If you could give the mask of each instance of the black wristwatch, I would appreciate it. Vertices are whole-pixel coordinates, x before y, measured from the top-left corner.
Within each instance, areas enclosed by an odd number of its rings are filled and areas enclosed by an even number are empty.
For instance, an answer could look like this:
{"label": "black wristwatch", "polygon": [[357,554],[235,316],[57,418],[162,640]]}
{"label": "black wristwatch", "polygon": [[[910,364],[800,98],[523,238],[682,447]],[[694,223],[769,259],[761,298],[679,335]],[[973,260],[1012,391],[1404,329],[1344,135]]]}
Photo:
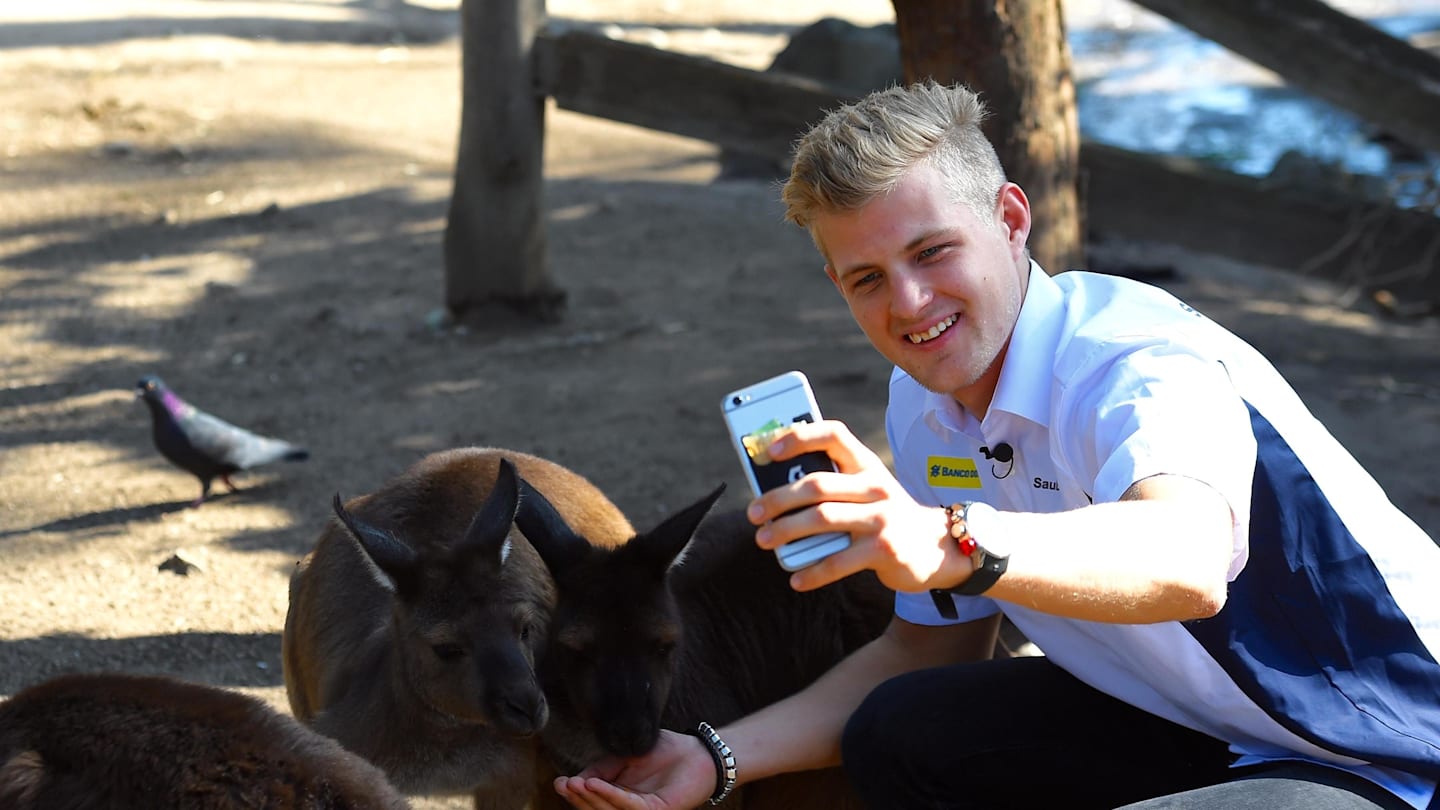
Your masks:
{"label": "black wristwatch", "polygon": [[998,523],[998,510],[982,502],[965,502],[946,506],[950,537],[959,544],[961,552],[969,556],[974,567],[970,577],[954,588],[932,590],[931,595],[936,607],[945,618],[953,619],[959,617],[949,594],[980,595],[987,591],[1007,570],[1010,553],[1009,537]]}
{"label": "black wristwatch", "polygon": [[[962,552],[968,552],[975,567],[971,576],[960,585],[949,590],[954,593],[965,595],[979,595],[988,590],[1006,571],[1010,554],[1008,536],[999,525],[998,510],[983,502],[967,502],[958,506],[950,506],[952,534],[960,544]],[[958,521],[954,515],[958,507]]]}

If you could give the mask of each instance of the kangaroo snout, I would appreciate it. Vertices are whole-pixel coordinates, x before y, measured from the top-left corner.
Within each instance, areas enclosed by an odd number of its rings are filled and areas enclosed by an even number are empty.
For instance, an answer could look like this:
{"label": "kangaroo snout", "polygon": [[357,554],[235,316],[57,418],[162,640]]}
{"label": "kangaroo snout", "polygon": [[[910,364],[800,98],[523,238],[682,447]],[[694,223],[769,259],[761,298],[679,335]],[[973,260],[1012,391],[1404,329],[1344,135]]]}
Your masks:
{"label": "kangaroo snout", "polygon": [[496,703],[494,714],[495,727],[504,733],[519,737],[528,737],[536,735],[544,728],[549,716],[548,704],[542,692],[537,688],[500,696]]}
{"label": "kangaroo snout", "polygon": [[647,722],[645,718],[635,718],[630,722],[615,723],[612,727],[602,728],[597,737],[606,751],[622,758],[642,755],[650,751],[658,741],[659,727],[657,723]]}

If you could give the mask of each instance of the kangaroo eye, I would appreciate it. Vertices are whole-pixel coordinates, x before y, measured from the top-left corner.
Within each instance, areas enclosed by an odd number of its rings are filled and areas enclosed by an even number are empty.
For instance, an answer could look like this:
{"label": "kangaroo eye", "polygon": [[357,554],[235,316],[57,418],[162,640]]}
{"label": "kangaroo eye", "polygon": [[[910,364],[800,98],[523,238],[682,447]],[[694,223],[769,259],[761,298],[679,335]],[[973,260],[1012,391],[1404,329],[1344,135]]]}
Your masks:
{"label": "kangaroo eye", "polygon": [[669,657],[674,651],[676,647],[676,642],[666,640],[664,641],[656,641],[654,645],[655,654],[661,657]]}
{"label": "kangaroo eye", "polygon": [[438,659],[445,661],[454,661],[464,656],[465,652],[463,648],[458,644],[450,643],[432,644],[432,650]]}
{"label": "kangaroo eye", "polygon": [[516,618],[515,629],[518,639],[522,642],[528,642],[539,637],[542,633],[543,627],[531,618],[530,617]]}

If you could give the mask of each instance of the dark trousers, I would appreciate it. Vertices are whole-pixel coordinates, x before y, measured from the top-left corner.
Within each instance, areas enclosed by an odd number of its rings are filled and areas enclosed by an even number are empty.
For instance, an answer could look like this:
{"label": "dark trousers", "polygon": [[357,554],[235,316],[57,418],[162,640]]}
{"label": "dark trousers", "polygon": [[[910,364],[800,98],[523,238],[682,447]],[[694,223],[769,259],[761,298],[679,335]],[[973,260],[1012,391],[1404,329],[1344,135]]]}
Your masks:
{"label": "dark trousers", "polygon": [[1232,769],[1227,744],[1127,705],[1080,682],[1042,656],[966,664],[906,674],[879,686],[850,718],[842,743],[843,768],[868,806],[879,810],[985,808],[1115,808],[1131,804],[1146,810],[1198,810],[1202,808],[1262,808],[1266,810],[1302,810],[1405,807],[1396,797],[1358,777],[1324,766],[1289,763],[1253,769]]}

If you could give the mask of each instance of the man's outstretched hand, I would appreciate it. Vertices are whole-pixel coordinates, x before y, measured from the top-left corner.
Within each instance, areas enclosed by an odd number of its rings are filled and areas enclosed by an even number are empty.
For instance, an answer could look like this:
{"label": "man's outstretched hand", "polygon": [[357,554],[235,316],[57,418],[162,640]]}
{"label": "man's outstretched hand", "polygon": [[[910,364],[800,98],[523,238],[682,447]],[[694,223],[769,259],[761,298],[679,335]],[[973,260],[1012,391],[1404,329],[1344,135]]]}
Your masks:
{"label": "man's outstretched hand", "polygon": [[585,810],[687,810],[703,805],[716,788],[716,773],[713,759],[700,740],[691,736],[663,730],[655,747],[645,755],[625,759],[609,758],[596,762],[574,776],[557,778],[553,783],[557,793],[575,807]]}

